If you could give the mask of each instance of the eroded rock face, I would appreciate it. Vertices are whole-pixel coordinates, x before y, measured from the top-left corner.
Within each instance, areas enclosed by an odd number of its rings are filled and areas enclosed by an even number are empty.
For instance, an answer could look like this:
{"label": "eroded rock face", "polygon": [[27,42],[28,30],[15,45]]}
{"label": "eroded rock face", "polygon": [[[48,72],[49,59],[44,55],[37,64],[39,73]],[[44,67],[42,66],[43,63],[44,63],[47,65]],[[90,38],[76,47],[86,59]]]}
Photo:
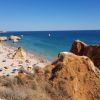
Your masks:
{"label": "eroded rock face", "polygon": [[57,93],[59,93],[58,97],[54,96],[56,98],[53,100],[99,100],[100,98],[100,70],[96,67],[95,67],[93,63],[88,57],[84,56],[78,56],[72,53],[69,53],[64,52],[60,53],[57,60],[50,65],[49,66],[49,72],[48,70],[49,74],[50,72],[49,79],[53,87],[54,88],[55,88]]}
{"label": "eroded rock face", "polygon": [[72,47],[70,51],[75,54],[78,55],[83,56],[81,55],[86,56],[87,56],[94,62],[95,66],[97,66],[100,70],[100,45],[88,45],[80,41],[74,41],[74,44],[73,42]]}
{"label": "eroded rock face", "polygon": [[14,55],[13,56],[14,59],[26,59],[26,53],[23,48],[19,47],[16,51]]}
{"label": "eroded rock face", "polygon": [[88,56],[94,63],[96,67],[97,66],[100,70],[100,46],[91,46],[91,45],[87,47],[84,52],[84,55]]}
{"label": "eroded rock face", "polygon": [[75,40],[72,45],[72,47],[70,51],[75,54],[78,55],[83,55],[84,53],[85,48],[88,46],[88,45],[83,42],[82,42],[79,40]]}

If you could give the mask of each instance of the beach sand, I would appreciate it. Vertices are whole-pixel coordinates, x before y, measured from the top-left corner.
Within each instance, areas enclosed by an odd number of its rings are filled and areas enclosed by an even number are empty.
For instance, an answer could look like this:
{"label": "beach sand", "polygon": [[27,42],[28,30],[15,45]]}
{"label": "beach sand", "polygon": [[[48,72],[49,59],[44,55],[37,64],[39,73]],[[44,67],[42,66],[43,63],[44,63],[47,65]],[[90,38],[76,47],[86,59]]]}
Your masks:
{"label": "beach sand", "polygon": [[12,58],[15,53],[17,48],[5,45],[1,43],[0,44],[0,76],[13,76],[18,75],[18,73],[20,69],[25,69],[23,70],[30,72],[28,73],[33,73],[34,75],[34,70],[32,70],[36,67],[44,67],[48,62],[47,60],[40,57],[35,56],[35,55],[28,52],[28,53],[26,52],[27,57],[24,59],[14,59]]}

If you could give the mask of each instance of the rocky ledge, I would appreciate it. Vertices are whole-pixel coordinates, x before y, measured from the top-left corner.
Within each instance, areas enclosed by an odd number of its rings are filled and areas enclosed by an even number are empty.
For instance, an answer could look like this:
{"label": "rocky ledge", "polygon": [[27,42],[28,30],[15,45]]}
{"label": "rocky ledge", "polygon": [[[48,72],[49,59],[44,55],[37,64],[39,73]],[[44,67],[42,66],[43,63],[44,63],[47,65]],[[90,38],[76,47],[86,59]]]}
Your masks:
{"label": "rocky ledge", "polygon": [[72,47],[70,51],[75,54],[78,55],[82,56],[86,56],[90,58],[93,62],[95,65],[96,66],[100,69],[100,45],[88,45],[81,41],[77,40],[73,42],[75,43],[72,44]]}

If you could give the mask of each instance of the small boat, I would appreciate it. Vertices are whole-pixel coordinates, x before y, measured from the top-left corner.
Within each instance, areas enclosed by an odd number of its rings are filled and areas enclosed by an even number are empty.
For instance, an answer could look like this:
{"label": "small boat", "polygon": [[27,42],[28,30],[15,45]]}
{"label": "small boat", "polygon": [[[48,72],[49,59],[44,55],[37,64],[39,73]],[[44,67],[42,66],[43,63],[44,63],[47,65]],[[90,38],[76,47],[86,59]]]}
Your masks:
{"label": "small boat", "polygon": [[52,34],[48,34],[49,38],[51,35]]}
{"label": "small boat", "polygon": [[23,37],[23,35],[20,36]]}

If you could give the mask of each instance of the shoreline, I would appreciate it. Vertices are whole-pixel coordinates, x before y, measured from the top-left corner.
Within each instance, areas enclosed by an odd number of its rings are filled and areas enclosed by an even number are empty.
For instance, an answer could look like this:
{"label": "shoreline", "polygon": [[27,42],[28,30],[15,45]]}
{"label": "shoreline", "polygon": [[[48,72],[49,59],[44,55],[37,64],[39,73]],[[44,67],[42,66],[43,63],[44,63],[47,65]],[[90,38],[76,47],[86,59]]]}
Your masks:
{"label": "shoreline", "polygon": [[48,60],[43,58],[44,57],[40,57],[36,55],[29,52],[26,52],[27,58],[25,59],[12,59],[12,57],[10,56],[14,55],[14,52],[15,54],[17,48],[15,47],[10,46],[5,43],[0,43],[0,76],[14,76],[18,75],[19,71],[21,68],[28,72],[29,73],[30,73],[34,74],[34,70],[33,69],[37,67],[38,67],[42,68],[46,66],[49,62]]}
{"label": "shoreline", "polygon": [[[49,62],[51,61],[47,59],[44,55],[41,55],[34,52],[26,51],[25,48],[22,47],[24,49],[28,56],[30,56],[30,57],[35,57],[35,59],[40,60],[42,59],[44,60],[44,62],[48,63]],[[8,48],[15,50],[17,49],[17,47],[11,46],[5,42],[4,42],[3,46],[7,47]],[[21,46],[20,46],[21,47]]]}
{"label": "shoreline", "polygon": [[[46,62],[51,62],[53,60],[48,59],[45,55],[37,53],[38,52],[30,51],[27,50],[23,47],[22,47],[28,55],[34,56],[36,59],[40,59],[41,60],[42,59]],[[9,48],[16,49],[19,47],[12,46],[8,43],[7,42],[7,41],[2,42],[5,44],[3,45]],[[20,47],[21,47],[21,46],[20,45]]]}

